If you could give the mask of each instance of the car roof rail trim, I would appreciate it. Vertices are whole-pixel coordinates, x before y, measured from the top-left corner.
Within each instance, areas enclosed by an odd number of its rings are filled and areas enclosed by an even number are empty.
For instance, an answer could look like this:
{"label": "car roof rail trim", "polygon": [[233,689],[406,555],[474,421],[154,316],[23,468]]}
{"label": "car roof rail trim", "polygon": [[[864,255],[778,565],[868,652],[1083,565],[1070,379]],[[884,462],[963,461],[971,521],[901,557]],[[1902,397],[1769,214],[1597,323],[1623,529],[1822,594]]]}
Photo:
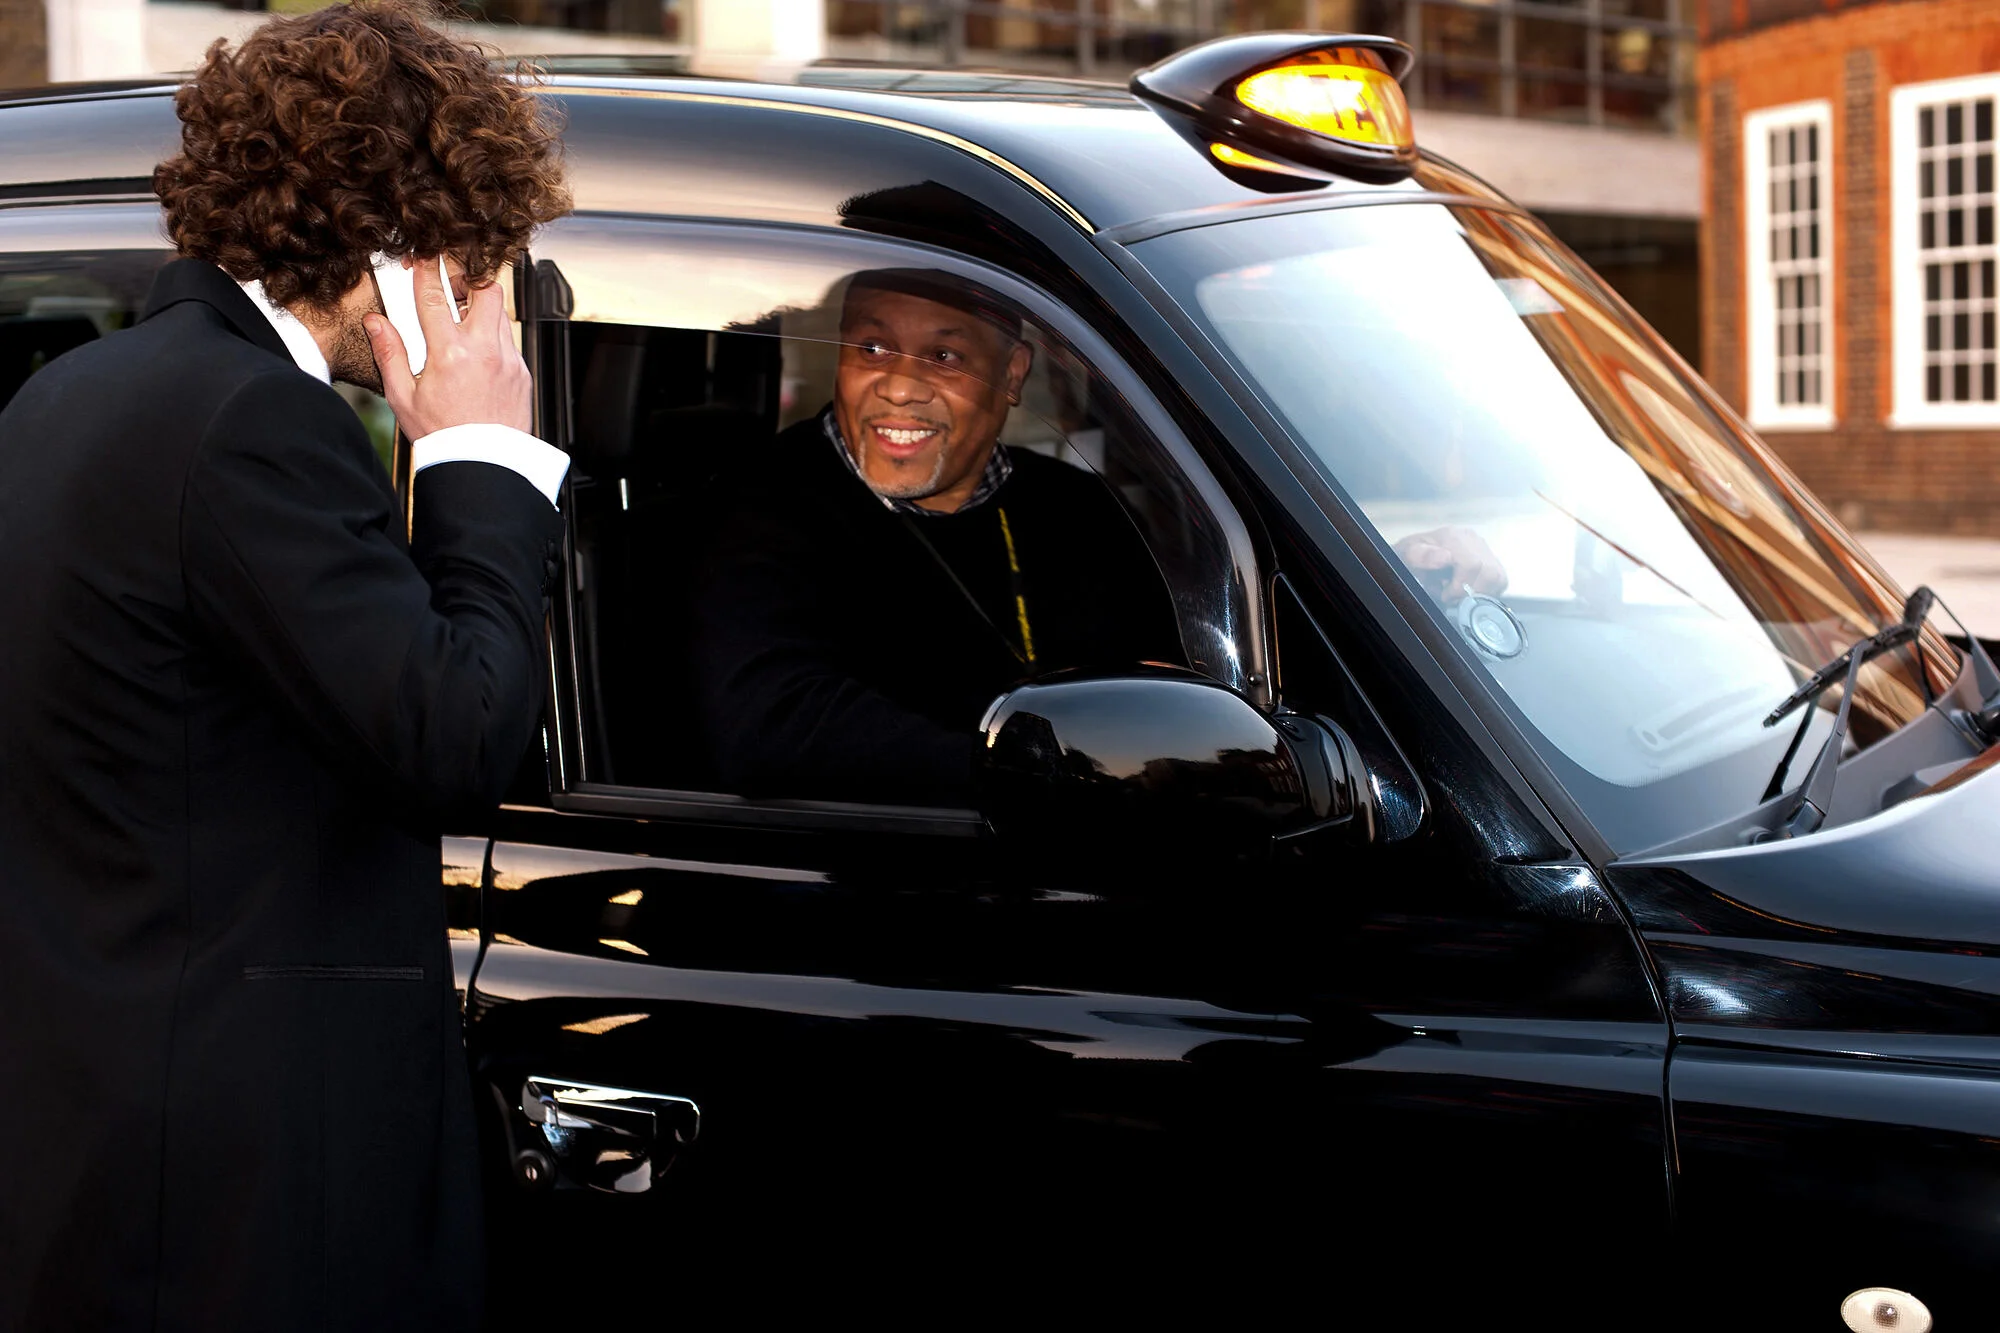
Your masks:
{"label": "car roof rail trim", "polygon": [[116,196],[155,198],[150,179],[133,177],[96,178],[9,184],[0,185],[0,201],[71,201],[84,198],[95,200]]}
{"label": "car roof rail trim", "polygon": [[28,106],[113,100],[141,97],[170,96],[176,92],[179,82],[151,78],[143,80],[115,81],[81,85],[57,85],[0,91],[0,109]]}
{"label": "car roof rail trim", "polygon": [[1416,191],[1386,191],[1319,195],[1290,195],[1276,198],[1222,202],[1137,220],[1098,233],[1098,241],[1127,246],[1170,233],[1231,222],[1248,217],[1263,217],[1371,206],[1421,203],[1476,207],[1484,210],[1528,215],[1526,210],[1506,200],[1446,192]]}
{"label": "car roof rail trim", "polygon": [[1086,235],[1096,235],[1097,228],[1071,203],[1021,166],[983,146],[946,131],[874,113],[778,99],[679,90],[631,88],[566,82],[535,85],[538,92],[570,96],[605,96],[739,106],[832,118],[897,130],[944,144],[990,164],[1029,188]]}

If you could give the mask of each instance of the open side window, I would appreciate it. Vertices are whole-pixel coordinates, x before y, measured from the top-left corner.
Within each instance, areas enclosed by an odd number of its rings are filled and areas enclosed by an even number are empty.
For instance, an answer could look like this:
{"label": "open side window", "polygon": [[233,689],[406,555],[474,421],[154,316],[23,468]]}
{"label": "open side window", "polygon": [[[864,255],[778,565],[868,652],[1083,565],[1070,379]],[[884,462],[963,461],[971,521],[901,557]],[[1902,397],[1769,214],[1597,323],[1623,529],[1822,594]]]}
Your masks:
{"label": "open side window", "polygon": [[[1145,659],[1191,667],[1266,702],[1262,613],[1248,539],[1214,481],[1131,377],[1081,323],[1014,279],[926,249],[859,238],[582,217],[552,228],[537,248],[526,344],[539,376],[544,432],[571,452],[566,573],[556,618],[557,695],[550,770],[559,805],[755,821],[918,816],[908,807],[961,808],[966,799],[943,784],[901,788],[859,751],[850,763],[744,764],[733,728],[767,727],[778,713],[716,682],[771,647],[754,629],[735,635],[735,608],[755,619],[743,572],[764,532],[826,589],[839,662],[856,684],[962,733],[968,755],[983,706],[1015,683],[1063,667],[1128,668]],[[833,507],[892,505],[868,493],[884,461],[848,444],[868,408],[843,408],[870,359],[914,367],[915,383],[953,377],[970,398],[1003,396],[997,438],[1013,474],[999,495],[1023,497],[986,542],[911,511],[878,516],[888,546],[845,549],[840,528],[796,540],[770,517],[799,511],[798,476],[810,471]],[[948,348],[908,346],[856,322],[860,289],[880,286],[885,273],[948,290],[932,306],[963,300],[970,327],[1003,329],[1009,352],[985,380]],[[944,411],[954,448],[979,434]],[[892,639],[913,646],[906,657],[872,651]],[[1033,489],[1060,497],[1028,511]]]}

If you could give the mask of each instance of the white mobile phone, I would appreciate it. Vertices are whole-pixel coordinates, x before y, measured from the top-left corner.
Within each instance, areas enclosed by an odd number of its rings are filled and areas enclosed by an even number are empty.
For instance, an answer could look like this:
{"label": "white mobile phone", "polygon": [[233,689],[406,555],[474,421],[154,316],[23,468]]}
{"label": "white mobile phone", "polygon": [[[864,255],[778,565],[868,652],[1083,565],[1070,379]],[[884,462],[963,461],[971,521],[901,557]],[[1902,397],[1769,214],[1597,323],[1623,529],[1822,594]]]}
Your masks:
{"label": "white mobile phone", "polygon": [[[379,252],[370,257],[385,315],[403,341],[412,375],[421,374],[427,362],[427,344],[417,312],[414,290],[414,269],[405,267],[402,258],[392,258]],[[449,275],[442,258],[438,258],[439,275],[447,294],[451,291]],[[456,300],[451,299],[448,304],[454,324],[461,322]]]}

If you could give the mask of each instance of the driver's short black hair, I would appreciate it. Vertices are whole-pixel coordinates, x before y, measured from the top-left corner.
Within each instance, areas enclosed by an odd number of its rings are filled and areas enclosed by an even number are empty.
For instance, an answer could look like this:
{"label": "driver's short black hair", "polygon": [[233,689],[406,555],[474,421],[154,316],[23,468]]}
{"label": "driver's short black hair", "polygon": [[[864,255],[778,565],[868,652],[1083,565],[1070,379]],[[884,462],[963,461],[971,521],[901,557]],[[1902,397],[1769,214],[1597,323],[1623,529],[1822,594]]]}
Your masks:
{"label": "driver's short black hair", "polygon": [[977,284],[942,271],[913,268],[884,268],[857,272],[850,278],[843,301],[843,307],[860,293],[872,291],[888,292],[917,297],[967,312],[998,329],[1014,343],[1023,342],[1024,326],[1022,316],[1011,304]]}

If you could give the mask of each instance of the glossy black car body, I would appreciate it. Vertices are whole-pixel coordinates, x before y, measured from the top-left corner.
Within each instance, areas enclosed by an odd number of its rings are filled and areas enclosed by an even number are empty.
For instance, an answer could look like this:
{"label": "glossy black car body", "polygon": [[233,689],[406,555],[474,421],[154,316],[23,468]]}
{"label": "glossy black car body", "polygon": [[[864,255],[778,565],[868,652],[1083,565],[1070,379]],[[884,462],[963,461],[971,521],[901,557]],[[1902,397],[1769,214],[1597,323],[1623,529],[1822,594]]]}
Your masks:
{"label": "glossy black car body", "polygon": [[[556,606],[547,747],[492,825],[445,841],[444,887],[493,1166],[497,1315],[779,1300],[956,1322],[1005,1305],[1052,1317],[1223,1300],[1257,1318],[1309,1299],[1357,1320],[1645,1322],[1682,1299],[1722,1326],[1831,1327],[1848,1292],[1876,1285],[1913,1291],[1956,1328],[1982,1322],[2000,1227],[2000,876],[1991,853],[2000,789],[1981,758],[1896,809],[1798,840],[1622,860],[1352,505],[1132,251],[1146,239],[1239,218],[1443,198],[1511,211],[1487,186],[1435,159],[1400,186],[1308,178],[1282,189],[1216,168],[1186,132],[1119,90],[1053,81],[828,69],[786,86],[556,73],[579,216],[553,230],[514,289],[552,438],[589,406],[569,364],[573,336],[644,254],[683,266],[830,244],[976,265],[1092,359],[1221,524],[1210,651],[1190,643],[1195,666],[1267,717],[1331,718],[1364,782],[1372,836],[1325,830],[1246,854],[1106,827],[1054,843],[991,828],[983,811],[752,800],[712,791],[603,780],[593,758],[577,579]],[[168,89],[106,89],[0,105],[0,255],[148,249],[147,173],[175,136]],[[574,1084],[686,1100],[597,1109],[555,1091]],[[674,690],[669,622],[656,679]]]}

